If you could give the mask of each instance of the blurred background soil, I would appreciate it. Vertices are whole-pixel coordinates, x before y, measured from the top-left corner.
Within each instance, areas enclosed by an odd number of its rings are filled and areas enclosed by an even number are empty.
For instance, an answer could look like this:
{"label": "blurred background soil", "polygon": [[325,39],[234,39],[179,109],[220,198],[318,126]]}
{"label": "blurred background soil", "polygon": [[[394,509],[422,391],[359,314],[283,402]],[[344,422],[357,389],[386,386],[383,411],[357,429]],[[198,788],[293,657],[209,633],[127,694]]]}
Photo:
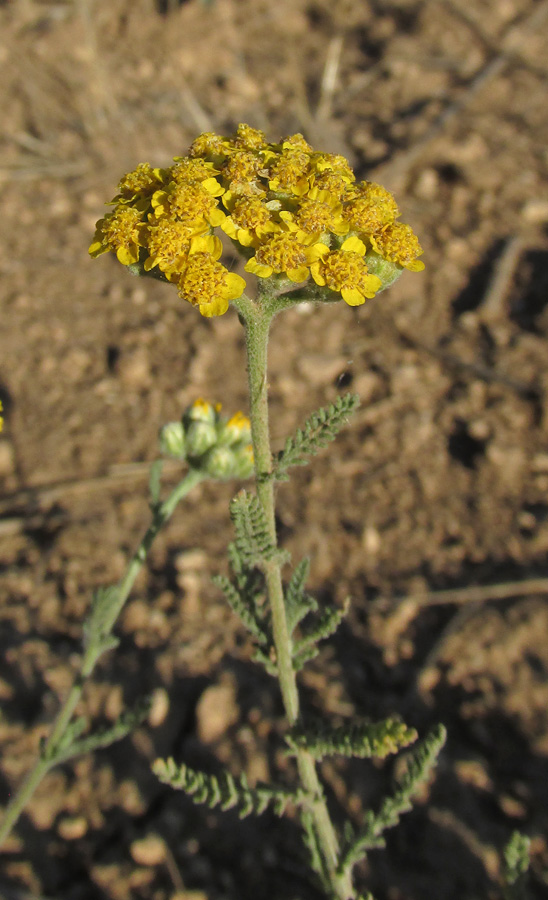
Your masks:
{"label": "blurred background soil", "polygon": [[[271,346],[272,423],[276,448],[309,412],[349,389],[359,392],[363,406],[333,448],[279,489],[279,529],[295,560],[312,555],[311,587],[322,604],[353,600],[347,621],[301,678],[305,708],[336,720],[398,712],[421,732],[441,720],[450,732],[436,774],[382,851],[373,851],[358,877],[381,900],[499,898],[500,851],[516,827],[532,837],[531,897],[545,897],[548,883],[548,624],[546,559],[548,548],[548,119],[548,4],[539,0],[352,0],[218,0],[214,2],[154,0],[5,0],[0,5],[1,110],[0,392],[6,422],[0,441],[1,803],[5,802],[30,766],[77,668],[83,620],[94,588],[117,581],[147,521],[147,470],[157,453],[157,429],[200,395],[222,403],[227,414],[247,406],[243,335],[235,313],[205,321],[166,285],[133,279],[111,256],[93,262],[86,255],[95,224],[121,175],[143,160],[165,166],[204,129],[229,133],[239,121],[263,128],[271,141],[300,130],[316,148],[346,154],[360,178],[380,181],[393,191],[425,248],[423,275],[405,273],[392,290],[354,310],[343,304],[289,311],[276,321]],[[222,765],[255,779],[284,778],[283,717],[276,684],[250,663],[251,645],[211,582],[212,573],[226,571],[225,546],[231,535],[227,506],[236,484],[196,488],[158,542],[119,623],[120,649],[104,658],[80,711],[103,726],[147,692],[155,698],[149,720],[129,739],[49,773],[1,856],[0,896],[6,900],[282,900],[319,900],[297,850],[295,822],[206,811],[155,780],[149,765],[160,754],[216,771]],[[322,767],[335,809],[347,811],[356,824],[389,786],[394,765],[335,761]],[[167,466],[164,485],[176,483],[177,467]]]}

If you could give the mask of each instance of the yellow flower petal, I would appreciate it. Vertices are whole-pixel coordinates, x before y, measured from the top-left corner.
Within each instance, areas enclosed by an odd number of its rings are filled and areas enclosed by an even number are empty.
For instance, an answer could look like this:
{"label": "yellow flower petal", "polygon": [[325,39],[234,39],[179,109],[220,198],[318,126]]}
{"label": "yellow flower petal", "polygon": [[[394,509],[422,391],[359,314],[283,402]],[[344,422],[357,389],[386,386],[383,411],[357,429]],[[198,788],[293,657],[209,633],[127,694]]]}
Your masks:
{"label": "yellow flower petal", "polygon": [[362,305],[365,301],[365,297],[358,289],[354,288],[344,288],[344,286],[341,290],[341,295],[343,299],[348,305],[353,306],[357,306]]}
{"label": "yellow flower petal", "polygon": [[365,255],[366,249],[364,242],[354,235],[352,235],[344,241],[341,246],[341,250],[346,251],[350,251],[358,253],[361,255]]}
{"label": "yellow flower petal", "polygon": [[258,263],[254,256],[244,265],[244,270],[250,273],[254,274],[259,277],[266,278],[271,276],[273,272],[272,267],[264,264]]}
{"label": "yellow flower petal", "polygon": [[292,282],[299,283],[305,281],[308,277],[309,273],[309,269],[305,266],[300,267],[295,269],[288,269],[286,273],[288,277]]}

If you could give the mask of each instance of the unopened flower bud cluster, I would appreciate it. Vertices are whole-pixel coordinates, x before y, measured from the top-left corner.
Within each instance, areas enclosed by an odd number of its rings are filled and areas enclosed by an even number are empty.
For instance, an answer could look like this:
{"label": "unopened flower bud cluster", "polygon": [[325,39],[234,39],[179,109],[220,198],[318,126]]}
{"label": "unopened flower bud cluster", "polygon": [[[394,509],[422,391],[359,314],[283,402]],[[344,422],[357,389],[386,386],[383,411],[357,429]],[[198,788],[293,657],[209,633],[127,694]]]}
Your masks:
{"label": "unopened flower bud cluster", "polygon": [[418,259],[423,250],[410,226],[396,221],[401,214],[392,194],[378,183],[358,181],[344,156],[315,151],[299,133],[273,143],[266,142],[264,133],[242,123],[231,138],[211,133],[201,134],[190,146],[187,157],[176,157],[172,166],[162,169],[143,163],[120,180],[112,211],[99,220],[89,253],[94,257],[111,250],[123,265],[136,267],[140,273],[157,273],[177,286],[179,294],[208,317],[225,313],[231,300],[241,297],[247,282],[220,263],[222,251],[219,229],[229,236],[246,260],[245,270],[261,279],[273,278],[296,284],[313,283],[324,290],[325,299],[344,299],[349,305],[358,306],[394,281],[404,268],[417,272],[425,267]]}
{"label": "unopened flower bud cluster", "polygon": [[249,419],[239,411],[228,419],[220,417],[221,404],[213,405],[202,399],[197,399],[184,413],[181,420],[169,423],[162,428],[160,434],[160,444],[162,452],[167,456],[186,460],[191,467],[198,469],[217,479],[245,478],[250,477],[253,471],[253,453],[251,443],[251,433]]}

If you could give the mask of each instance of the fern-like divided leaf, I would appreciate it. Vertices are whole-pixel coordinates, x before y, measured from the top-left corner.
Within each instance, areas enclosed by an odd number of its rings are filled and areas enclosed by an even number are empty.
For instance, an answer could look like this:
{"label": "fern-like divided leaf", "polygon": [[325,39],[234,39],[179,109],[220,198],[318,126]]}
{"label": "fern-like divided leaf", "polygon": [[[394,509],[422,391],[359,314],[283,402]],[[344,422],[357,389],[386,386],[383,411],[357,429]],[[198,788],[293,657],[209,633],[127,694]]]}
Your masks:
{"label": "fern-like divided leaf", "polygon": [[257,620],[254,609],[249,603],[246,598],[232,583],[227,577],[219,575],[212,578],[214,584],[221,589],[229,605],[233,611],[240,619],[244,626],[257,641],[260,645],[268,642],[268,637],[261,623]]}
{"label": "fern-like divided leaf", "polygon": [[282,815],[289,804],[300,806],[305,802],[306,794],[302,791],[297,791],[258,783],[254,788],[249,787],[245,774],[237,778],[224,770],[219,776],[210,775],[202,771],[194,770],[184,764],[177,765],[172,758],[166,760],[158,759],[153,763],[153,771],[162,782],[185,792],[198,804],[207,804],[210,808],[219,807],[224,811],[238,806],[241,819],[253,813],[260,815],[270,806],[277,815]]}
{"label": "fern-like divided leaf", "polygon": [[353,413],[360,404],[359,395],[349,393],[340,397],[331,405],[321,408],[310,416],[302,429],[298,429],[294,436],[287,439],[284,449],[278,454],[273,474],[277,480],[287,480],[287,471],[291,466],[306,465],[309,457],[313,456],[334,439]]}
{"label": "fern-like divided leaf", "polygon": [[236,533],[236,547],[238,555],[245,566],[263,568],[267,562],[281,555],[270,535],[263,509],[258,498],[242,490],[237,495],[230,503],[230,513]]}
{"label": "fern-like divided leaf", "polygon": [[318,607],[317,601],[312,597],[305,593],[305,587],[308,577],[310,569],[310,559],[304,558],[296,565],[284,595],[287,623],[289,632],[291,635],[296,627],[309,612],[317,611]]}
{"label": "fern-like divided leaf", "polygon": [[118,597],[118,586],[108,586],[98,588],[93,594],[91,609],[83,625],[83,639],[85,651],[94,646],[97,657],[118,645],[118,639],[111,635],[109,621],[111,610],[116,605]]}
{"label": "fern-like divided leaf", "polygon": [[364,857],[370,849],[384,847],[382,835],[385,830],[396,825],[401,815],[412,808],[411,797],[418,787],[428,776],[446,739],[446,729],[441,725],[437,725],[426,737],[408,756],[406,773],[400,778],[396,791],[390,796],[385,798],[378,813],[367,812],[363,827],[355,834],[349,825],[346,836],[347,840],[340,857],[339,869],[341,873],[349,870]]}
{"label": "fern-like divided leaf", "polygon": [[332,635],[338,628],[349,609],[350,601],[347,597],[342,608],[334,608],[326,610],[320,617],[311,631],[300,639],[295,641],[293,651],[293,666],[295,671],[302,669],[306,662],[316,656],[319,652],[318,643]]}
{"label": "fern-like divided leaf", "polygon": [[147,697],[138,702],[133,708],[122,713],[113,726],[93,732],[86,737],[80,738],[85,720],[77,719],[68,728],[59,744],[51,752],[50,762],[53,766],[75,757],[106,747],[124,738],[137,727],[146,717],[150,711],[151,705],[151,698]]}
{"label": "fern-like divided leaf", "polygon": [[416,731],[394,717],[375,723],[354,723],[337,727],[330,727],[321,722],[316,722],[303,728],[295,729],[286,736],[286,740],[291,749],[295,751],[300,748],[306,749],[315,759],[320,760],[327,756],[338,755],[362,758],[384,758],[412,744],[418,736]]}

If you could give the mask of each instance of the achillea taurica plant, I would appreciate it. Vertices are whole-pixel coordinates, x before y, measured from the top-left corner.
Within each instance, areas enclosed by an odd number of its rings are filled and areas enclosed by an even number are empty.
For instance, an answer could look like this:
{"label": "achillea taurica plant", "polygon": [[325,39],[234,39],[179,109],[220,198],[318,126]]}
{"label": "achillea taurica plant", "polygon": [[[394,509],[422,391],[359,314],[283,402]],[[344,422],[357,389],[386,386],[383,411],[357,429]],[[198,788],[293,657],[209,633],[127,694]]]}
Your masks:
{"label": "achillea taurica plant", "polygon": [[[167,169],[143,163],[121,178],[109,212],[98,221],[90,252],[92,258],[111,251],[134,275],[153,276],[169,284],[205,317],[224,315],[232,304],[246,332],[249,418],[241,412],[224,418],[220,406],[199,398],[176,420],[160,431],[160,452],[181,462],[184,474],[178,486],[162,501],[161,460],[153,465],[150,482],[152,520],[120,584],[96,591],[86,623],[81,671],[31,773],[8,807],[0,832],[0,839],[7,834],[45,772],[55,764],[118,739],[146,715],[145,706],[128,713],[104,733],[73,715],[84,683],[101,655],[115,647],[114,626],[156,535],[188,492],[204,479],[246,479],[254,475],[255,491],[239,490],[229,507],[235,535],[228,549],[231,577],[217,575],[216,584],[255,642],[254,660],[278,680],[287,719],[285,751],[296,759],[297,783],[255,784],[220,767],[217,776],[191,768],[182,760],[156,760],[153,769],[162,781],[188,793],[196,803],[238,809],[241,815],[260,814],[269,806],[281,815],[289,807],[300,822],[304,846],[314,878],[329,900],[372,900],[354,881],[354,867],[372,849],[383,845],[383,832],[398,823],[419,784],[428,777],[446,737],[443,725],[436,726],[419,742],[417,732],[394,716],[376,723],[357,718],[347,722],[312,721],[301,712],[297,675],[319,651],[319,643],[336,631],[348,607],[323,608],[306,590],[310,561],[306,558],[292,564],[287,552],[279,547],[275,523],[275,489],[293,466],[302,465],[334,439],[358,405],[360,399],[351,393],[312,413],[276,453],[272,453],[269,430],[267,350],[271,321],[279,312],[300,302],[337,302],[358,307],[392,284],[405,269],[420,273],[422,248],[411,227],[398,221],[401,213],[392,194],[379,184],[357,180],[344,157],[314,150],[299,133],[269,144],[263,132],[242,124],[230,138],[205,132]],[[392,793],[358,822],[336,829],[316,766],[323,758],[336,755],[383,759],[411,746]],[[246,279],[223,266],[221,232],[228,236],[245,260],[244,271],[257,279],[256,297],[246,294]],[[528,845],[518,837],[509,845],[507,887],[509,892],[523,872]]]}

